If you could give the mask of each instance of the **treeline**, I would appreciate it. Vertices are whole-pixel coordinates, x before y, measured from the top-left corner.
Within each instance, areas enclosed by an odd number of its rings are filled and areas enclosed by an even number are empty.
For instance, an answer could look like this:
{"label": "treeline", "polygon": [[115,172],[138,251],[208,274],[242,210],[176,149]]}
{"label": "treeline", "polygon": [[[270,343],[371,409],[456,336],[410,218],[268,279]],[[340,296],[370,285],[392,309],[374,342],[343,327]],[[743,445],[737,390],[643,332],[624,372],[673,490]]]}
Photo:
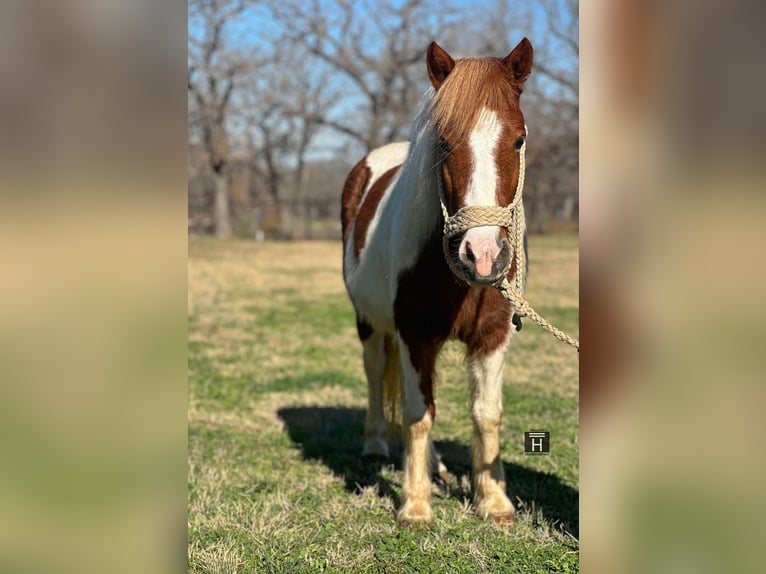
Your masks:
{"label": "treeline", "polygon": [[345,173],[366,151],[392,141],[406,139],[410,122],[428,85],[424,61],[425,48],[434,38],[454,55],[505,55],[522,36],[529,36],[535,48],[535,68],[521,101],[529,129],[527,204],[528,220],[533,230],[544,231],[555,221],[577,221],[578,103],[578,1],[544,0],[524,4],[499,0],[467,7],[437,0],[189,0],[189,210],[191,231],[226,236],[233,234],[283,237],[330,236],[337,232],[337,208]]}

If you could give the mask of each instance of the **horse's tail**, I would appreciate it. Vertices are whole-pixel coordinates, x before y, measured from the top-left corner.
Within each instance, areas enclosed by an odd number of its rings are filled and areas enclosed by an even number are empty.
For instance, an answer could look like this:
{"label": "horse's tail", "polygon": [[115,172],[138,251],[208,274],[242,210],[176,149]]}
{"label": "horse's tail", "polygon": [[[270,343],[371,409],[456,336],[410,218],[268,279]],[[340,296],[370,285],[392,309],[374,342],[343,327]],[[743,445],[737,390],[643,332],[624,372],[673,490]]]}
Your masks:
{"label": "horse's tail", "polygon": [[386,361],[383,384],[383,401],[385,418],[389,424],[389,428],[393,430],[397,426],[401,426],[401,388],[398,345],[395,339],[391,335],[386,335],[384,341]]}

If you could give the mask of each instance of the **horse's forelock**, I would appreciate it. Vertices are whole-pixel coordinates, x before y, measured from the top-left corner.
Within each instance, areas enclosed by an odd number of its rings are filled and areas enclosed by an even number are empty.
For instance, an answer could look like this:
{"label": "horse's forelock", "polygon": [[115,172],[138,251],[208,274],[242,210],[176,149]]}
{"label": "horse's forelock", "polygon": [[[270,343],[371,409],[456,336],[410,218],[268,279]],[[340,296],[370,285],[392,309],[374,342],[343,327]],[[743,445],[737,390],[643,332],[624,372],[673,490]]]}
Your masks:
{"label": "horse's forelock", "polygon": [[486,109],[511,113],[513,108],[517,107],[520,90],[513,82],[506,68],[499,58],[467,58],[458,61],[452,71],[431,100],[429,122],[436,133],[447,140],[453,145],[459,145],[467,142],[482,110]]}

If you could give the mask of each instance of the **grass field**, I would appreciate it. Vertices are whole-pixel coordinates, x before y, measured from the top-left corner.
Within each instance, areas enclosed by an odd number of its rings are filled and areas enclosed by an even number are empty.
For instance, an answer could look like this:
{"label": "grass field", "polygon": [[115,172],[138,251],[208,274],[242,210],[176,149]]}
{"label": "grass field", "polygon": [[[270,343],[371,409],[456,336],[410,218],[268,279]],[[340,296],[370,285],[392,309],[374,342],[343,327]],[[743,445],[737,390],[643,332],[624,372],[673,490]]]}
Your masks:
{"label": "grass field", "polygon": [[[469,440],[471,431],[468,388],[460,345],[449,343],[439,360],[434,440],[451,474],[450,480],[433,488],[434,526],[429,530],[399,529],[393,520],[402,481],[400,442],[395,442],[390,465],[365,465],[360,461],[366,388],[353,311],[342,285],[340,243],[263,243],[194,239],[189,246],[189,571],[197,573],[260,572],[493,572],[578,572],[578,353],[527,321],[512,345],[505,372],[504,407],[501,447],[511,498],[517,509],[517,524],[503,528],[478,520],[471,511]],[[576,335],[578,322],[578,244],[576,235],[531,236],[528,296],[533,306],[556,325]],[[551,431],[551,456],[524,456],[523,431],[534,429]]]}

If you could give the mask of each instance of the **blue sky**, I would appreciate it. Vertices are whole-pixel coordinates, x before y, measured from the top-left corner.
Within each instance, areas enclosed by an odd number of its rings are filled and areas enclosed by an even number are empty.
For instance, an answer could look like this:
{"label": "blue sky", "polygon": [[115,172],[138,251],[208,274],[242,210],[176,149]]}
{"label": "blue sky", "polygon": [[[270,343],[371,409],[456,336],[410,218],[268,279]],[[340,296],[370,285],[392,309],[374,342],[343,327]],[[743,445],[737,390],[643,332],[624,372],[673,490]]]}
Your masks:
{"label": "blue sky", "polygon": [[[275,39],[279,36],[281,24],[274,21],[268,9],[262,5],[255,5],[230,26],[227,36],[229,48],[246,53],[252,53],[253,57],[257,58],[278,48]],[[550,53],[548,62],[568,68],[576,68],[577,62],[545,29],[545,12],[540,3],[526,0],[507,3],[508,13],[512,15],[519,10],[532,10],[534,26],[519,26],[507,31],[508,51],[521,39],[522,35],[527,35],[535,46],[547,43]],[[486,18],[492,18],[492,9],[498,4],[494,0],[450,0],[455,13],[452,19],[469,24],[476,28],[475,36],[480,34],[480,22]],[[329,149],[339,144],[343,138],[333,132],[326,132],[319,137],[315,145],[315,149]],[[350,113],[363,100],[352,97],[345,98],[344,103],[335,109],[336,116]],[[198,25],[190,20],[188,29],[190,37],[198,37],[201,31]],[[356,1],[353,6],[363,11],[366,6],[375,6],[374,0]],[[330,0],[319,0],[320,4],[326,6],[327,13],[332,14],[334,3]],[[546,90],[545,79],[538,76],[536,80],[540,89]],[[371,35],[367,48],[373,49],[376,36]],[[467,41],[480,40],[480,37],[468,37]],[[452,52],[453,48],[443,42],[444,47]],[[393,0],[397,4],[402,5],[405,0]],[[426,44],[432,38],[428,38],[422,43]],[[453,55],[458,56],[462,55],[454,51]],[[321,73],[321,68],[317,67],[317,73]]]}
{"label": "blue sky", "polygon": [[[256,5],[248,9],[231,27],[231,33],[232,44],[243,49],[262,47],[267,48],[271,47],[273,33],[278,32],[279,24],[274,22],[267,7],[263,5]],[[451,0],[450,3],[457,11],[455,19],[471,18],[479,14],[491,15],[493,7],[496,3],[492,0]],[[545,12],[539,2],[526,0],[507,3],[509,10],[520,9],[531,10],[536,18],[537,26],[531,30],[525,31],[532,41],[544,33],[543,24],[545,20]],[[326,6],[326,13],[332,14],[335,7],[335,2],[320,0],[320,5]],[[188,28],[189,36],[197,36],[201,30],[190,20]],[[405,0],[393,0],[394,5],[402,5]],[[354,4],[362,7],[362,1]],[[371,43],[375,38],[370,38]]]}

